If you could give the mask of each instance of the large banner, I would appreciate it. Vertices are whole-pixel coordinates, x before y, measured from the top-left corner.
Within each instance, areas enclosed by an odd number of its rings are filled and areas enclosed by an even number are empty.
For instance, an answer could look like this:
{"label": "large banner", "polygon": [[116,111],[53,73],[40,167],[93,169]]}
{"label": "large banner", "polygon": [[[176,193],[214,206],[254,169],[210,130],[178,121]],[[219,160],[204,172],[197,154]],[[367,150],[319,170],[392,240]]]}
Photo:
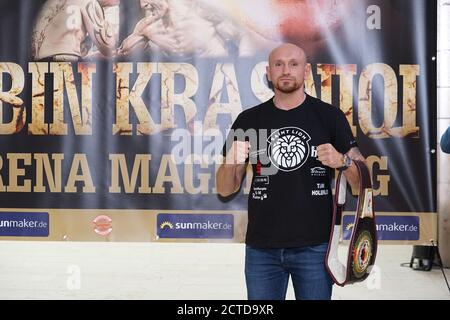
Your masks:
{"label": "large banner", "polygon": [[[15,0],[0,3],[0,240],[185,241],[242,242],[245,236],[247,199],[251,181],[250,169],[239,193],[230,199],[222,199],[217,195],[215,173],[222,160],[221,150],[230,126],[240,112],[273,97],[266,78],[267,54],[281,42],[295,43],[305,49],[312,69],[305,83],[307,92],[343,110],[373,175],[374,203],[379,239],[386,243],[426,243],[436,236],[436,129],[436,1],[422,0],[140,0]],[[347,238],[352,226],[351,211],[355,209],[357,197],[348,194],[346,213],[343,218],[343,238]]]}

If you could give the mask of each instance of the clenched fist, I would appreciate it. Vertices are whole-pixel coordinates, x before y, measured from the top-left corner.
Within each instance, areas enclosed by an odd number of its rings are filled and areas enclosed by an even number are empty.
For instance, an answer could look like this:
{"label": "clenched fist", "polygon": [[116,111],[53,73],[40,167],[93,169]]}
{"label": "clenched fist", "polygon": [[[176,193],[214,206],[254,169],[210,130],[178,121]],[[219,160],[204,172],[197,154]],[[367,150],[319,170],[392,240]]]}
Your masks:
{"label": "clenched fist", "polygon": [[226,164],[244,164],[249,155],[250,145],[250,143],[246,141],[234,141],[231,147],[226,156]]}
{"label": "clenched fist", "polygon": [[319,145],[317,148],[317,156],[319,161],[324,165],[334,169],[342,167],[344,164],[344,159],[343,161],[344,156],[335,149],[330,143],[326,143],[326,144]]}

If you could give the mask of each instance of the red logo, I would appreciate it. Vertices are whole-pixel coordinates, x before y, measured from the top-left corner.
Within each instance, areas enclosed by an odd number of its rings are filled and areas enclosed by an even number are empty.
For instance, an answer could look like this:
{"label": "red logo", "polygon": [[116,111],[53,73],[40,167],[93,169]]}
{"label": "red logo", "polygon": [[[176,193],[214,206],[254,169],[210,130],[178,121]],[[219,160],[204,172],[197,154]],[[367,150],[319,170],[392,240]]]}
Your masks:
{"label": "red logo", "polygon": [[100,235],[105,236],[111,233],[112,231],[112,220],[109,216],[103,215],[99,215],[92,221],[94,226],[94,232]]}
{"label": "red logo", "polygon": [[259,175],[261,174],[261,163],[258,159],[256,166],[256,174]]}

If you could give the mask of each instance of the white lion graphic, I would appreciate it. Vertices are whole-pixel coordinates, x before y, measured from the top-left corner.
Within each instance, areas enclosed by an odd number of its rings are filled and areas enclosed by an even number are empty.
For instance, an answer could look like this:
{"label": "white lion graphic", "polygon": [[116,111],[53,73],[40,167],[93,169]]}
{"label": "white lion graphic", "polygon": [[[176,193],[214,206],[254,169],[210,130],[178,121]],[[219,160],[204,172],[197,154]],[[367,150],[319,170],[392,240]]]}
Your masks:
{"label": "white lion graphic", "polygon": [[306,151],[306,147],[304,143],[300,137],[295,135],[285,135],[280,137],[273,143],[271,152],[272,154],[272,159],[277,163],[280,168],[287,169],[293,168],[297,166],[301,163],[305,156]]}

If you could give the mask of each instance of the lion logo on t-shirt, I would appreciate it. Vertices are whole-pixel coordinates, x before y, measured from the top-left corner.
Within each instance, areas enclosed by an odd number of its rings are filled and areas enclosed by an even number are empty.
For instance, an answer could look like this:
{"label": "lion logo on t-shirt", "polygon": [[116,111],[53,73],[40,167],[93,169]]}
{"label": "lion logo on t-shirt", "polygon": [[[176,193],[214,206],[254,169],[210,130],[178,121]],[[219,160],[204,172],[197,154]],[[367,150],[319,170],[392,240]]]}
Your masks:
{"label": "lion logo on t-shirt", "polygon": [[292,171],[301,167],[306,161],[308,157],[310,148],[308,142],[311,138],[306,132],[299,128],[293,127],[285,127],[277,130],[271,134],[268,140],[269,144],[269,149],[268,151],[270,159],[274,166],[283,171]]}

